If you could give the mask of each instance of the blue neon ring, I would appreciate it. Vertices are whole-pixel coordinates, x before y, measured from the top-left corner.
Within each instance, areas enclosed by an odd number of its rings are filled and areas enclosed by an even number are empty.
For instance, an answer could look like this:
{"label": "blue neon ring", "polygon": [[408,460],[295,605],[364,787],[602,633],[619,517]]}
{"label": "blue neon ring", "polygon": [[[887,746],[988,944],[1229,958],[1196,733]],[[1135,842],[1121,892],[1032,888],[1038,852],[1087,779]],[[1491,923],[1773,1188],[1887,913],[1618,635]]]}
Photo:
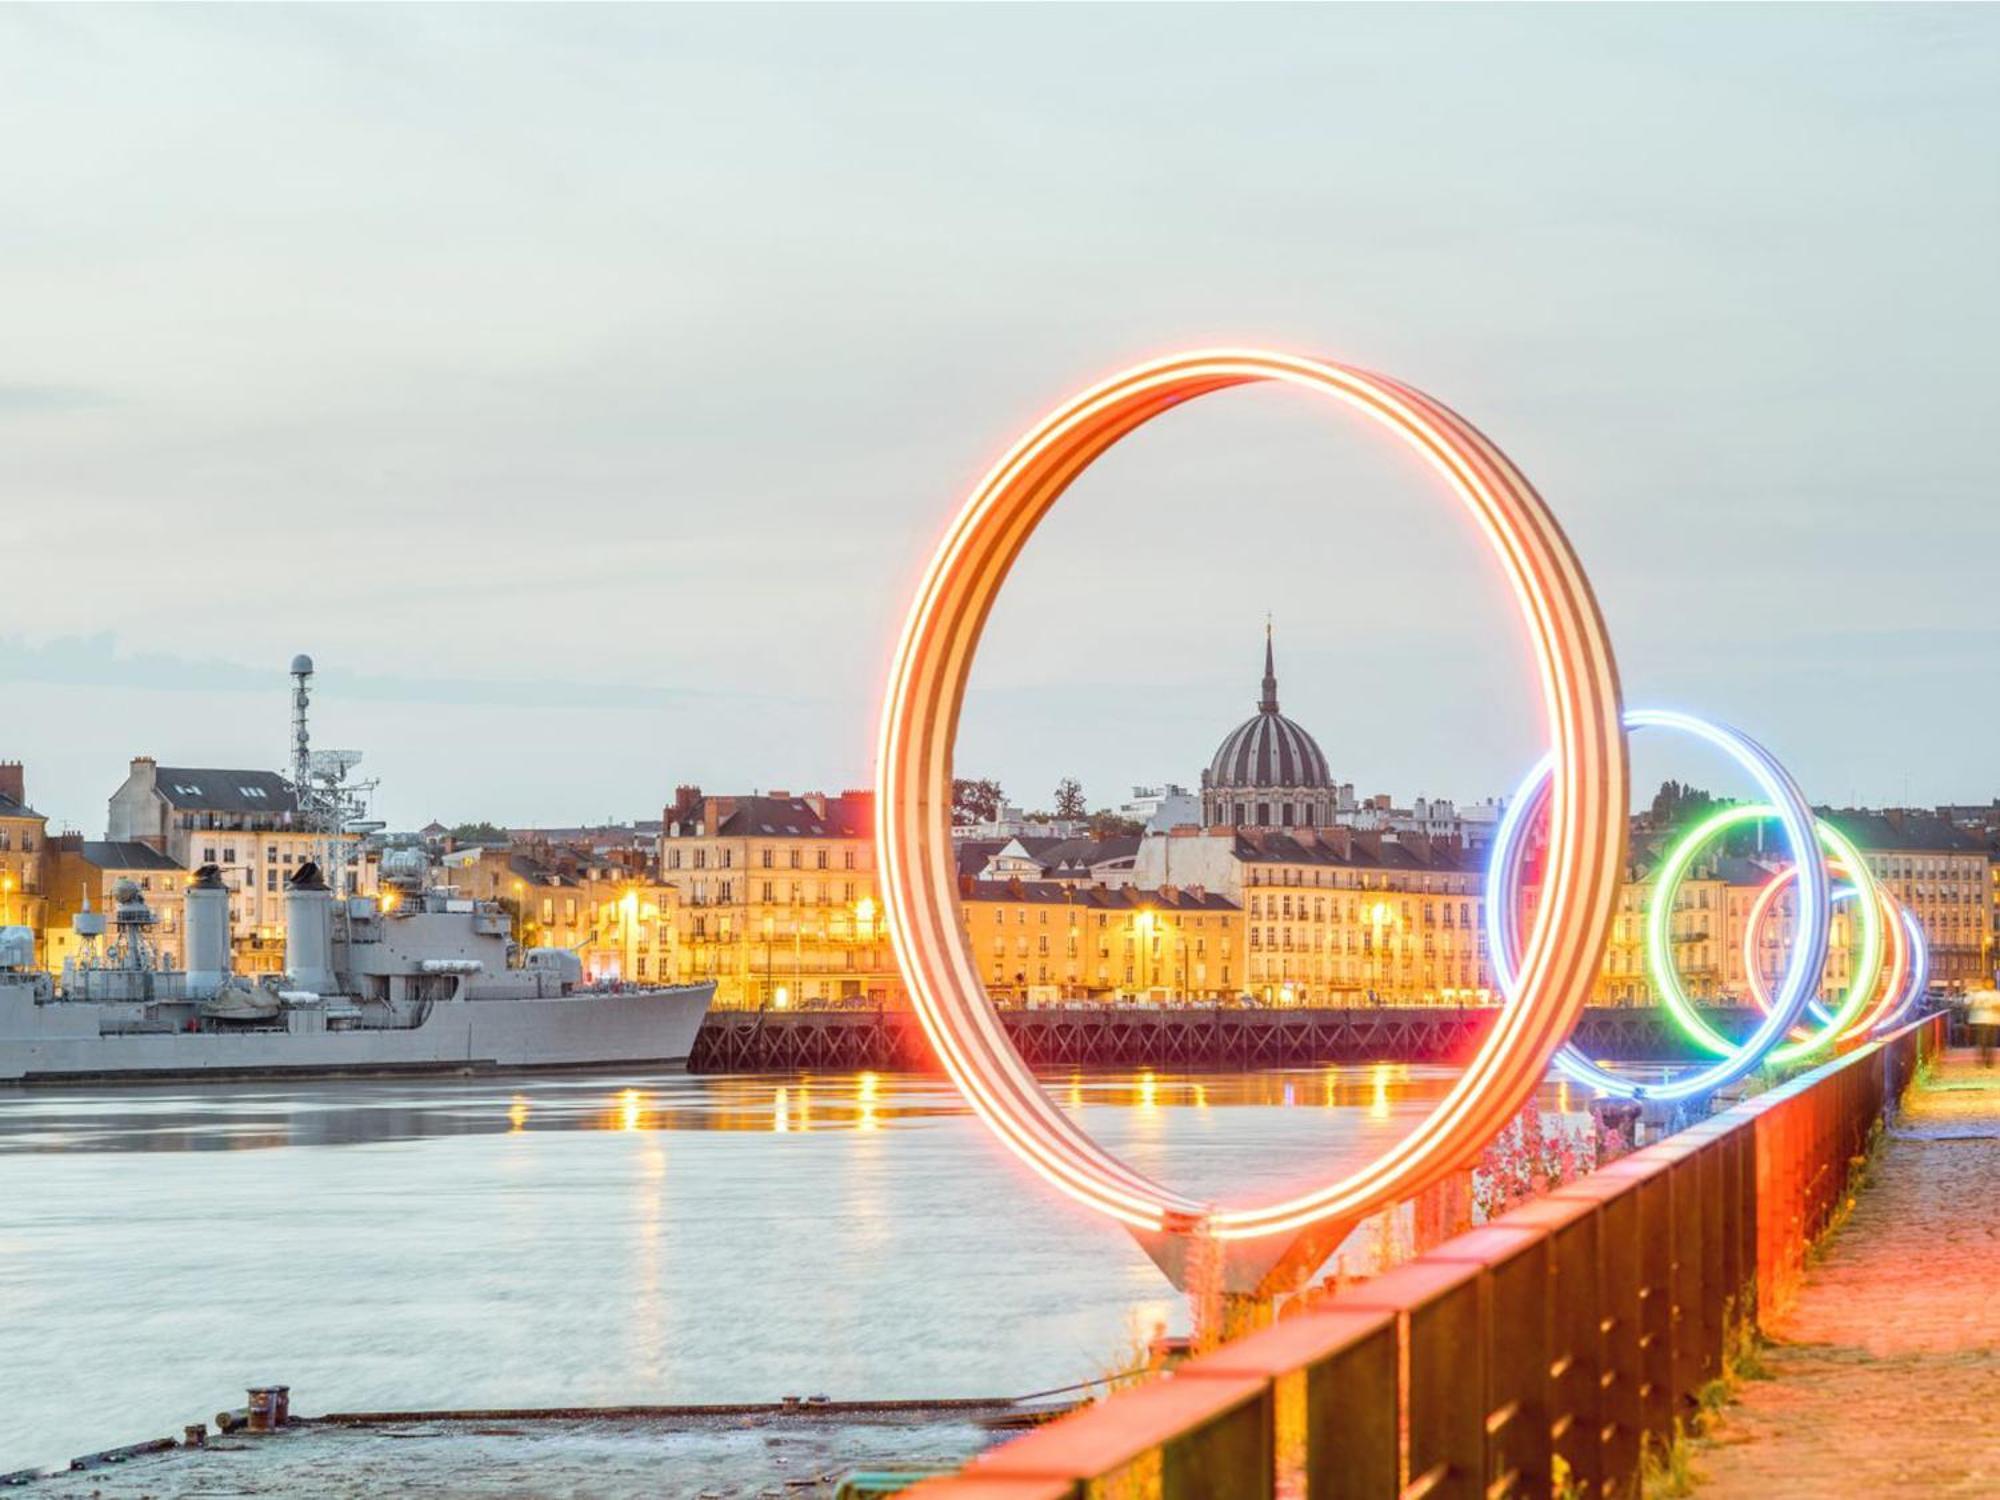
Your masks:
{"label": "blue neon ring", "polygon": [[[1801,932],[1771,1011],[1755,1031],[1732,1052],[1696,1073],[1650,1086],[1604,1070],[1568,1042],[1555,1055],[1556,1066],[1574,1080],[1616,1097],[1673,1101],[1708,1093],[1748,1074],[1784,1039],[1817,989],[1826,958],[1831,919],[1830,880],[1819,850],[1815,817],[1800,788],[1774,756],[1740,731],[1681,713],[1651,709],[1627,711],[1623,720],[1627,730],[1658,728],[1681,730],[1722,750],[1748,772],[1777,812],[1799,873]],[[1524,829],[1549,792],[1554,758],[1546,757],[1531,770],[1502,815],[1489,859],[1485,911],[1489,956],[1496,983],[1508,1005],[1518,999],[1519,936],[1515,913]]]}
{"label": "blue neon ring", "polygon": [[1928,991],[1930,962],[1929,947],[1921,925],[1911,910],[1899,902],[1895,904],[1907,936],[1910,954],[1909,972],[1905,990],[1895,1009],[1876,1023],[1870,1034],[1880,1036],[1901,1024],[1912,1006]]}

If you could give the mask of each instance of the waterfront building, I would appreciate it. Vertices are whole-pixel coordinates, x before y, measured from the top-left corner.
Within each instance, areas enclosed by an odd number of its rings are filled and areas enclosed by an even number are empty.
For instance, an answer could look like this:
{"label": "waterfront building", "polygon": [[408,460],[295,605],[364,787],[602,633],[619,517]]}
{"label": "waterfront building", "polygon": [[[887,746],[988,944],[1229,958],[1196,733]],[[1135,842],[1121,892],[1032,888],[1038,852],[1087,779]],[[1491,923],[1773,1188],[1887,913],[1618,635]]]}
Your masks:
{"label": "waterfront building", "polygon": [[980,881],[1028,880],[1049,881],[1069,886],[1088,885],[1110,888],[1133,884],[1135,858],[1141,840],[1135,836],[1116,836],[1108,838],[1045,839],[1013,838],[997,845],[992,841],[969,841],[959,846],[961,871]]}
{"label": "waterfront building", "polygon": [[[106,841],[145,843],[188,871],[215,864],[231,894],[232,948],[237,973],[279,973],[284,965],[285,885],[296,866],[320,857],[327,836],[303,826],[294,789],[285,777],[273,771],[159,766],[151,756],[133,758],[126,781],[110,797]],[[349,890],[356,895],[377,892],[377,857],[355,833],[341,835],[347,854]]]}
{"label": "waterfront building", "polygon": [[81,953],[82,941],[74,930],[75,917],[86,908],[102,914],[114,911],[116,886],[128,879],[138,886],[157,921],[152,933],[163,968],[181,967],[184,894],[190,873],[172,858],[149,845],[133,841],[91,841],[74,832],[64,832],[47,843],[48,926],[44,967],[59,974],[65,961]]}
{"label": "waterfront building", "polygon": [[[1698,1003],[1735,1003],[1745,993],[1738,935],[1758,889],[1769,876],[1746,861],[1716,858],[1697,862],[1680,884],[1669,926],[1675,966],[1685,993]],[[1628,859],[1591,1002],[1598,1005],[1637,1006],[1656,1004],[1656,988],[1647,959],[1646,933],[1656,884],[1653,875],[1659,848],[1640,844]],[[1531,884],[1524,893],[1522,921],[1531,923],[1539,902],[1540,887]]]}
{"label": "waterfront building", "polygon": [[523,948],[561,948],[577,953],[588,982],[650,984],[675,981],[682,969],[676,950],[678,892],[661,883],[648,863],[639,859],[609,860],[593,849],[542,845],[504,849],[481,845],[445,853],[438,862],[438,880],[461,898],[495,902],[512,915],[514,941]]}
{"label": "waterfront building", "polygon": [[971,951],[989,995],[1002,1002],[1058,1003],[1063,1001],[1140,999],[1227,1003],[1244,990],[1245,915],[1240,903],[1197,887],[1141,889],[1013,878],[961,882],[961,910]]}
{"label": "waterfront building", "polygon": [[872,792],[706,796],[697,787],[682,787],[664,814],[658,859],[660,880],[676,888],[680,979],[716,981],[716,1007],[900,1002],[904,993],[885,927],[875,877]]}
{"label": "waterfront building", "polygon": [[47,919],[45,872],[46,818],[26,803],[24,765],[19,761],[0,762],[0,926],[24,926],[34,931],[38,955],[43,950]]}
{"label": "waterfront building", "polygon": [[1856,844],[1877,880],[1915,913],[1929,940],[1932,983],[1955,993],[1991,983],[1993,952],[1993,882],[1987,841],[1944,816],[1915,808],[1821,810]]}
{"label": "waterfront building", "polygon": [[1136,861],[1136,880],[1142,887],[1195,886],[1222,893],[1244,906],[1246,992],[1263,1003],[1352,1005],[1483,1004],[1494,998],[1484,950],[1480,862],[1460,846],[1411,834],[1362,835],[1345,828],[1294,828],[1290,832],[1241,828],[1179,831],[1145,838]]}

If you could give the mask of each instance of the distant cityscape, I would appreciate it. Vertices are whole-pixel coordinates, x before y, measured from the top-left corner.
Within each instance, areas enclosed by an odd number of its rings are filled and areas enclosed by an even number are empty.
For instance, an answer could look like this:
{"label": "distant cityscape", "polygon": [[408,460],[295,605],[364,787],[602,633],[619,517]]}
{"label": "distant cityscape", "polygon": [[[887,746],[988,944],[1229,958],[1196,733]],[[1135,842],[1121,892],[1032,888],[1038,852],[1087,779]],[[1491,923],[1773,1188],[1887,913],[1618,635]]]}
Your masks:
{"label": "distant cityscape", "polygon": [[[1336,779],[1316,738],[1280,710],[1274,645],[1267,635],[1256,712],[1225,734],[1196,784],[1135,787],[1129,798],[1092,812],[1078,783],[1064,780],[1046,812],[1025,812],[991,779],[955,782],[953,817],[962,911],[971,951],[990,994],[1003,1004],[1166,1003],[1345,1006],[1492,1004],[1481,884],[1502,805],[1364,795]],[[571,950],[593,983],[716,983],[716,1008],[898,1005],[903,996],[876,883],[870,791],[717,793],[683,784],[656,818],[589,826],[504,828],[480,821],[397,832],[358,822],[342,834],[345,892],[392,908],[397,892],[380,878],[385,851],[422,850],[434,888],[506,911],[519,947]],[[301,866],[326,856],[326,836],[301,817],[296,778],[272,770],[173,766],[141,754],[108,798],[103,838],[58,830],[31,804],[24,765],[0,762],[0,926],[30,930],[37,964],[57,974],[86,957],[92,926],[77,917],[110,909],[126,881],[153,907],[161,966],[180,961],[184,891],[202,866],[215,866],[229,891],[233,968],[242,975],[277,975],[286,963],[286,888]],[[1875,876],[1919,917],[1931,944],[1933,985],[1954,993],[1986,982],[2000,925],[2000,803],[1925,809],[1822,809],[1864,854]],[[1676,958],[1689,994],[1716,1005],[1743,1002],[1749,990],[1745,933],[1756,896],[1782,864],[1760,851],[1719,848],[1680,888],[1671,922]],[[1694,792],[1670,783],[1634,814],[1625,882],[1594,998],[1603,1005],[1644,1005],[1655,998],[1641,953],[1652,866]],[[1849,919],[1837,910],[1828,984],[1845,973]],[[1757,959],[1768,974],[1780,963],[1776,930]]]}

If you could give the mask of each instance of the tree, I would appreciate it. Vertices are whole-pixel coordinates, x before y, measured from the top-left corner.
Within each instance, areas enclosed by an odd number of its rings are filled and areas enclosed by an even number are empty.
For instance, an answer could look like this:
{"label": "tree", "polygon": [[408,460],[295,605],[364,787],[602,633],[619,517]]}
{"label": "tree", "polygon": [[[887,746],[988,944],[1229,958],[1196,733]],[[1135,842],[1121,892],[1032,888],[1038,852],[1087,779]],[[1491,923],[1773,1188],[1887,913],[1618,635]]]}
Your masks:
{"label": "tree", "polygon": [[1059,820],[1079,820],[1086,817],[1088,811],[1082,786],[1076,778],[1065,777],[1057,785],[1054,796],[1054,817]]}
{"label": "tree", "polygon": [[1657,829],[1670,828],[1702,814],[1716,804],[1713,794],[1672,779],[1663,782],[1650,807],[1650,825]]}
{"label": "tree", "polygon": [[1117,837],[1138,837],[1144,835],[1145,825],[1137,820],[1121,816],[1108,809],[1101,809],[1090,814],[1088,824],[1090,837],[1100,840]]}
{"label": "tree", "polygon": [[1003,795],[1000,784],[994,779],[968,779],[954,778],[952,785],[952,816],[955,824],[990,822],[997,818]]}
{"label": "tree", "polygon": [[511,840],[507,831],[489,822],[460,823],[448,831],[448,837],[459,845],[474,844],[506,844]]}

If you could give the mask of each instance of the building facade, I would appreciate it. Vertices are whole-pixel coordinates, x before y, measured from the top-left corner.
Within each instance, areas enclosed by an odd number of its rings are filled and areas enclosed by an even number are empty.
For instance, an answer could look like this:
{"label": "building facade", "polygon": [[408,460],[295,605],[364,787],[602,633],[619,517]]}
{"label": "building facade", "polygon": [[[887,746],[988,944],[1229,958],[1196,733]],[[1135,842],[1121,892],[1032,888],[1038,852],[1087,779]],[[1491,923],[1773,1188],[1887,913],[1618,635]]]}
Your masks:
{"label": "building facade", "polygon": [[1876,879],[1915,914],[1929,941],[1932,984],[1954,993],[1990,984],[1993,964],[1992,879],[1987,841],[1938,814],[1909,809],[1821,811],[1855,843]]}
{"label": "building facade", "polygon": [[715,981],[718,1008],[901,1002],[903,989],[884,924],[876,880],[872,792],[707,796],[688,786],[665,812],[659,844],[659,879],[675,889],[679,979]]}
{"label": "building facade", "polygon": [[[297,867],[318,855],[324,836],[301,826],[296,795],[285,777],[270,771],[160,766],[149,756],[133,759],[126,782],[110,797],[106,842],[147,844],[189,872],[211,864],[218,867],[231,894],[233,962],[238,973],[257,974],[283,971],[286,881]],[[349,891],[370,896],[378,891],[378,857],[352,834],[344,836]]]}
{"label": "building facade", "polygon": [[45,877],[46,818],[26,803],[24,766],[18,761],[0,762],[0,926],[22,926],[34,931],[38,956],[44,954],[48,920]]}
{"label": "building facade", "polygon": [[512,914],[514,939],[521,948],[562,948],[577,953],[588,982],[648,985],[678,982],[682,966],[677,953],[677,891],[659,881],[649,863],[638,860],[608,861],[592,849],[573,850],[538,843],[522,850],[474,846],[443,855],[438,866],[438,883],[469,899],[495,902]]}
{"label": "building facade", "polygon": [[50,840],[47,851],[48,908],[49,912],[45,967],[60,973],[65,961],[80,954],[83,945],[73,926],[76,916],[85,909],[107,914],[115,908],[115,888],[126,879],[137,885],[157,920],[152,932],[164,968],[179,967],[183,953],[182,931],[188,870],[146,843],[89,841],[74,833],[63,833]]}
{"label": "building facade", "polygon": [[1290,830],[1183,830],[1144,839],[1136,863],[1140,886],[1195,885],[1221,893],[1242,905],[1246,922],[1244,994],[1262,1004],[1365,1005],[1482,1004],[1494,998],[1484,949],[1482,875],[1478,861],[1456,845],[1403,834],[1369,835],[1342,828]]}
{"label": "building facade", "polygon": [[1244,984],[1245,927],[1243,907],[1226,897],[1196,888],[1142,889],[1130,886],[1105,888],[1047,881],[1008,879],[961,882],[961,911],[969,946],[989,996],[1004,1003],[1057,1003],[1082,1000],[1183,1000],[1218,1004],[1236,999]]}

